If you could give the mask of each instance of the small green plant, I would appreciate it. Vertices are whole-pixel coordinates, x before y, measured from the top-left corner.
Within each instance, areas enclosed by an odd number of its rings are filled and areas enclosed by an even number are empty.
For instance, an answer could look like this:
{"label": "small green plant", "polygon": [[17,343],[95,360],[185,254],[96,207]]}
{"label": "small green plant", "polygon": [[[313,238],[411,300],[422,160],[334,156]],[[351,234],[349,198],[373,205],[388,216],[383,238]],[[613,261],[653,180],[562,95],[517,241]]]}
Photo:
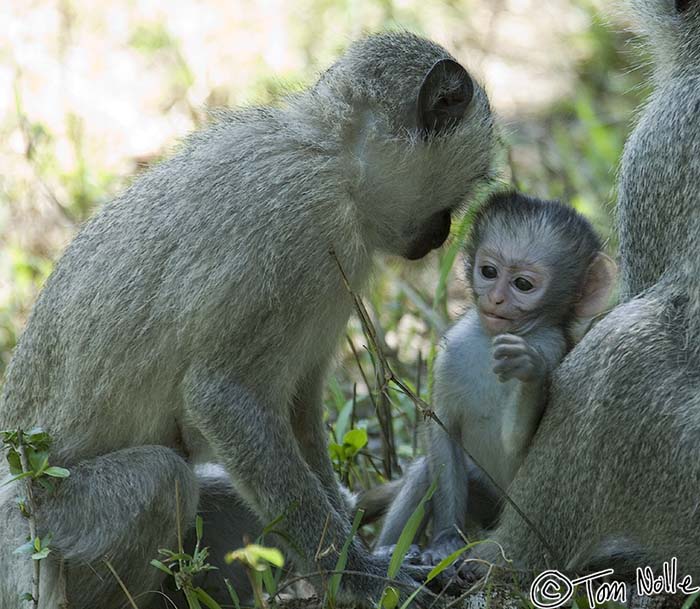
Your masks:
{"label": "small green plant", "polygon": [[32,591],[23,594],[20,600],[31,602],[33,609],[38,609],[41,569],[41,563],[50,553],[51,533],[39,538],[36,516],[36,504],[34,496],[34,484],[37,483],[46,490],[54,490],[53,479],[69,477],[68,469],[49,465],[49,450],[52,440],[48,433],[39,427],[26,432],[21,429],[0,431],[0,435],[9,465],[11,476],[3,485],[25,479],[25,496],[19,498],[18,505],[21,513],[28,521],[30,535],[27,542],[14,551],[20,554],[29,554],[33,562]]}
{"label": "small green plant", "polygon": [[343,444],[329,443],[329,452],[334,464],[336,470],[341,480],[349,480],[354,467],[356,455],[367,445],[368,439],[368,435],[366,429],[352,429],[343,435]]}
{"label": "small green plant", "polygon": [[[225,561],[230,564],[235,561],[240,562],[245,569],[252,586],[256,607],[261,608],[267,607],[263,594],[263,582],[268,593],[273,595],[276,588],[276,583],[272,575],[271,566],[281,568],[284,564],[284,558],[281,552],[276,548],[266,547],[258,544],[250,543],[242,548],[228,553],[225,557]],[[240,606],[236,598],[234,602],[236,608]],[[233,591],[229,585],[229,592]]]}
{"label": "small green plant", "polygon": [[[200,587],[196,586],[194,582],[195,578],[198,574],[218,569],[207,562],[209,551],[207,547],[201,548],[201,542],[203,531],[203,519],[198,515],[195,522],[196,536],[196,544],[192,555],[183,551],[181,530],[178,530],[178,552],[166,549],[159,549],[159,553],[165,558],[161,560],[153,559],[151,565],[161,570],[173,578],[177,590],[181,590],[185,596],[189,609],[202,609],[202,605],[211,609],[221,609],[220,605]],[[237,596],[234,603],[238,607]]]}

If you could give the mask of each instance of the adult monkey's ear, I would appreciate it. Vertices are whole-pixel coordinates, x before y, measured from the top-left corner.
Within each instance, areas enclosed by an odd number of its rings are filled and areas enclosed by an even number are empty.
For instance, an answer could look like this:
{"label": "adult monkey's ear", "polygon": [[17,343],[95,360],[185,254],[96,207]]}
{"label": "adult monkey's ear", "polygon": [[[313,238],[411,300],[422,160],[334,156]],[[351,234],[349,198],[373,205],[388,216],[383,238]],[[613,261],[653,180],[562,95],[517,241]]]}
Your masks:
{"label": "adult monkey's ear", "polygon": [[584,281],[579,298],[575,305],[575,315],[579,318],[591,318],[604,312],[615,284],[617,273],[617,265],[610,257],[602,253],[598,253],[591,262],[586,272]]}
{"label": "adult monkey's ear", "polygon": [[675,7],[677,12],[681,13],[686,11],[690,7],[693,2],[693,0],[675,0]]}
{"label": "adult monkey's ear", "polygon": [[436,62],[427,73],[421,85],[417,101],[417,125],[425,137],[432,133],[440,133],[457,124],[464,114],[473,97],[474,91],[474,83],[464,67],[452,59],[443,59]]}

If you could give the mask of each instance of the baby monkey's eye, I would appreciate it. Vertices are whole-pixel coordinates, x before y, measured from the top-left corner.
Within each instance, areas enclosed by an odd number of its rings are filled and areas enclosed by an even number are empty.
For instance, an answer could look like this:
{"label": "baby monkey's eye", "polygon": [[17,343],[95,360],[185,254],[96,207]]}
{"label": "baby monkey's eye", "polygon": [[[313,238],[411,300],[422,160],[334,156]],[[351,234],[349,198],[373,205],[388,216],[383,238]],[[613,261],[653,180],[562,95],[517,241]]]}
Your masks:
{"label": "baby monkey's eye", "polygon": [[495,279],[498,274],[496,268],[492,266],[488,265],[483,265],[480,270],[483,277],[489,279]]}
{"label": "baby monkey's eye", "polygon": [[517,289],[522,292],[527,292],[531,291],[534,287],[532,283],[526,279],[521,277],[519,277],[514,280],[514,284]]}

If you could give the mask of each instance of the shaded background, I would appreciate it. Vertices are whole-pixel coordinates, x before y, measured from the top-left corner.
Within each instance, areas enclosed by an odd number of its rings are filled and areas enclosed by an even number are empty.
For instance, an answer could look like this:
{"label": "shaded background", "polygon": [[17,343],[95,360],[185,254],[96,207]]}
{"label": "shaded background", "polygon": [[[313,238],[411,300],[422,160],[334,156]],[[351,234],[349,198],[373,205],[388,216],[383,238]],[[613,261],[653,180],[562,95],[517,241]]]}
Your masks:
{"label": "shaded background", "polygon": [[[145,0],[82,3],[75,0],[5,0],[0,5],[4,34],[0,41],[0,375],[4,371],[34,299],[58,256],[83,221],[141,171],[167,152],[183,135],[204,122],[206,106],[265,103],[282,93],[310,83],[357,35],[385,28],[405,28],[441,42],[485,84],[503,126],[502,180],[537,196],[567,199],[592,220],[615,254],[612,208],[616,168],[635,108],[645,96],[646,59],[626,32],[625,18],[608,13],[603,1],[583,0],[294,0],[243,1]],[[419,264],[403,265],[389,258],[382,260],[367,302],[391,366],[429,401],[430,371],[441,334],[469,302],[458,253],[470,220],[456,221],[450,245]],[[327,392],[329,430],[338,446],[350,428],[367,429],[370,443],[333,452],[339,473],[357,489],[398,471],[387,454],[398,453],[398,464],[419,450],[414,406],[401,395],[391,394],[396,442],[386,447],[374,409],[380,399],[372,364],[358,322],[353,320]]]}

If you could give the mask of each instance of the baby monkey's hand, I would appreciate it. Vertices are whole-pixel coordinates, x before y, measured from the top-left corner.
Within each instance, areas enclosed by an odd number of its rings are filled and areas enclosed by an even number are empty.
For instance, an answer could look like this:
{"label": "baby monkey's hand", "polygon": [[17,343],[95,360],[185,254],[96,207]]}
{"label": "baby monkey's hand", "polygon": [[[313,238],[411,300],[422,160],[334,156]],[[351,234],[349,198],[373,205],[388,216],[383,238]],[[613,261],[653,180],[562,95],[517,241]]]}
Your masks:
{"label": "baby monkey's hand", "polygon": [[511,334],[502,334],[495,337],[492,342],[494,363],[493,371],[502,383],[514,378],[524,382],[532,382],[541,379],[546,373],[546,365],[543,356],[534,348],[529,345],[523,337]]}

